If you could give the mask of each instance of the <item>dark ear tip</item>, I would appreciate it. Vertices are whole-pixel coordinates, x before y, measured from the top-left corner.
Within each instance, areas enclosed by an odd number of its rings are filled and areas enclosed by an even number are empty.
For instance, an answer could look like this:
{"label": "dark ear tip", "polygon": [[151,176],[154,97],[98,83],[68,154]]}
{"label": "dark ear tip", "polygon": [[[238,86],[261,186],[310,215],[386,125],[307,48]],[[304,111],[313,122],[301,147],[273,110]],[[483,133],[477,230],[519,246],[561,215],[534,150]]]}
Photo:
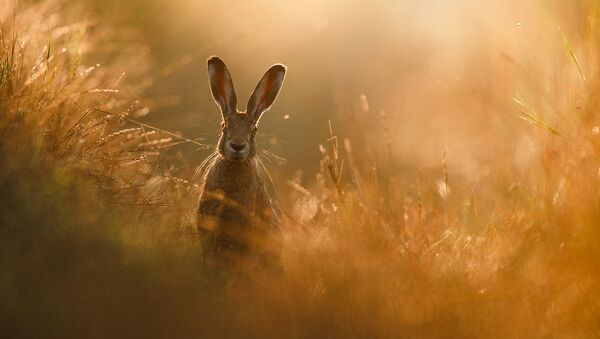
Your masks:
{"label": "dark ear tip", "polygon": [[211,65],[225,66],[225,64],[218,56],[212,55],[214,56],[210,56],[207,60],[207,64],[210,66]]}
{"label": "dark ear tip", "polygon": [[283,64],[274,64],[271,68],[272,70],[276,70],[276,71],[285,73],[287,70],[287,66]]}

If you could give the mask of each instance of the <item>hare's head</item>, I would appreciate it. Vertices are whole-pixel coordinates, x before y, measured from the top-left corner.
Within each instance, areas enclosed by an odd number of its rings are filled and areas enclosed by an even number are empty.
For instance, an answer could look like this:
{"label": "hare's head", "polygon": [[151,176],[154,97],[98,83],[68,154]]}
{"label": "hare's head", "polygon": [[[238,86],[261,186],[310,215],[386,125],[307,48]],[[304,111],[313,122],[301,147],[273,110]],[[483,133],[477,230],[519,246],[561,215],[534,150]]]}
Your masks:
{"label": "hare's head", "polygon": [[214,56],[208,59],[208,77],[213,98],[220,108],[222,113],[222,132],[218,146],[219,154],[231,161],[242,162],[254,156],[256,152],[255,137],[258,122],[262,114],[269,109],[275,100],[283,83],[286,70],[285,65],[277,64],[268,69],[258,83],[248,102],[246,112],[237,111],[237,100],[231,76],[224,62],[217,57]]}

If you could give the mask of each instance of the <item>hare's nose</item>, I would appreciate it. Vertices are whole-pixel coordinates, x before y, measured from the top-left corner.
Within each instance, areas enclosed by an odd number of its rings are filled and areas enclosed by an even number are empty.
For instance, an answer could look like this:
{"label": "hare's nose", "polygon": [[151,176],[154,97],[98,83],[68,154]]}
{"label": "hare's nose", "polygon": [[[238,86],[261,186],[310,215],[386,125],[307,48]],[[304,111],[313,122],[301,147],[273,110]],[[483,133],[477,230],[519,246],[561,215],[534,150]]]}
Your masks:
{"label": "hare's nose", "polygon": [[235,152],[240,152],[244,150],[246,146],[246,142],[239,142],[241,143],[235,142],[236,143],[232,142],[230,144],[233,150],[237,151]]}

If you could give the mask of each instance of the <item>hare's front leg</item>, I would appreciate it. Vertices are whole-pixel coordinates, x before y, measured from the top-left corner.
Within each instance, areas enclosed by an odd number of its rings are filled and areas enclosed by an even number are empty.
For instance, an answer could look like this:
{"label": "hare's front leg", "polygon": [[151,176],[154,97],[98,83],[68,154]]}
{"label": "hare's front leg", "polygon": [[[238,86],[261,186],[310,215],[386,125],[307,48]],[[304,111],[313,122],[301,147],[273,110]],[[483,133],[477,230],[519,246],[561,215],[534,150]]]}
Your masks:
{"label": "hare's front leg", "polygon": [[259,226],[262,230],[261,242],[259,250],[263,262],[266,267],[280,268],[280,255],[282,247],[282,235],[279,226],[279,218],[274,209],[273,208],[271,199],[263,184],[262,186],[257,193],[257,207],[256,212],[259,217],[261,225]]}
{"label": "hare's front leg", "polygon": [[207,198],[204,194],[201,198],[198,208],[197,215],[197,229],[200,240],[202,244],[203,252],[207,255],[214,255],[216,250],[216,234],[220,221],[220,214],[222,213],[223,205],[216,199]]}
{"label": "hare's front leg", "polygon": [[267,225],[273,229],[279,229],[279,219],[273,207],[272,201],[270,196],[267,192],[265,185],[260,185],[260,187],[257,191],[256,204],[256,214],[260,219],[263,225]]}

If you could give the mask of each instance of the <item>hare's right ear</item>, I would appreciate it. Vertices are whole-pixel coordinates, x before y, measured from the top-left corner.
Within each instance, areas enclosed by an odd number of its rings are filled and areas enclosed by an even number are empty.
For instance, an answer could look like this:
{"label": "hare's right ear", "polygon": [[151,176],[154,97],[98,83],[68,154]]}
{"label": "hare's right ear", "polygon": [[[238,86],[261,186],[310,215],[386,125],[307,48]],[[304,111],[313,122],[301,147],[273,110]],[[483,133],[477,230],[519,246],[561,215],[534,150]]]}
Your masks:
{"label": "hare's right ear", "polygon": [[213,56],[208,59],[208,77],[212,95],[215,101],[219,106],[224,117],[237,111],[236,110],[237,100],[231,76],[224,62],[216,56]]}
{"label": "hare's right ear", "polygon": [[262,114],[269,109],[276,99],[284,80],[287,68],[281,64],[275,64],[265,72],[249,99],[246,112],[257,122]]}

